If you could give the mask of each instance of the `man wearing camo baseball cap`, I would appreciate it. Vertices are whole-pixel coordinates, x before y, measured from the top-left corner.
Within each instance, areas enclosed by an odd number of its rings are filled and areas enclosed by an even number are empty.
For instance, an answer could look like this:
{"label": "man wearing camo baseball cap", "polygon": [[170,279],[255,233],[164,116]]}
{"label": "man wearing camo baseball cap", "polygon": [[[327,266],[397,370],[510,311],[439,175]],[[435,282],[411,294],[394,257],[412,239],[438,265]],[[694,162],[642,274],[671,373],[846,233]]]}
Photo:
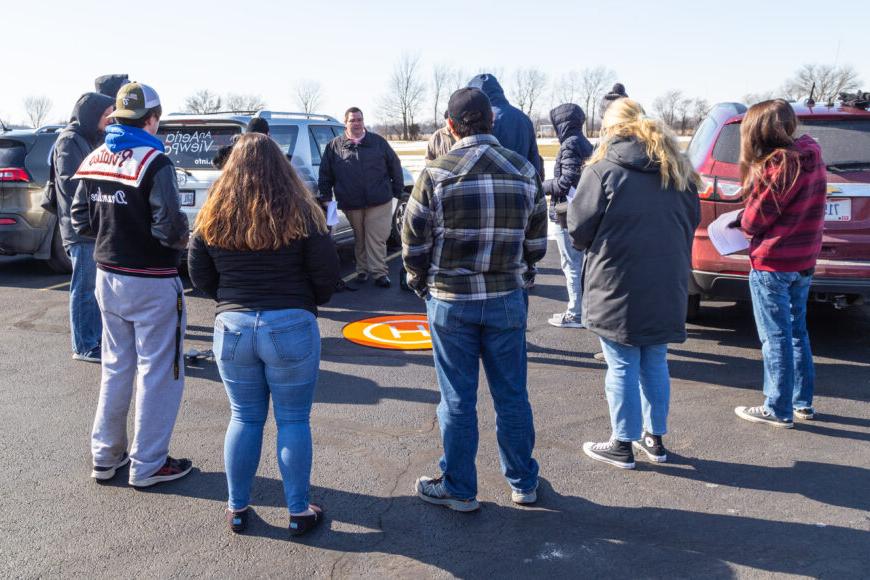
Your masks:
{"label": "man wearing camo baseball cap", "polygon": [[[74,178],[80,180],[71,212],[72,224],[78,234],[96,237],[94,256],[97,265],[96,296],[103,320],[102,382],[92,433],[93,478],[103,481],[114,477],[118,468],[130,461],[129,484],[141,488],[183,477],[191,471],[191,461],[168,456],[170,440],[181,401],[184,382],[184,367],[179,357],[186,324],[183,288],[176,270],[189,236],[188,219],[180,210],[175,169],[156,134],[162,110],[158,93],[148,85],[134,82],[120,87],[113,116],[117,123],[106,128],[105,144],[85,158]],[[127,416],[135,384],[137,389],[133,443],[127,450]]]}

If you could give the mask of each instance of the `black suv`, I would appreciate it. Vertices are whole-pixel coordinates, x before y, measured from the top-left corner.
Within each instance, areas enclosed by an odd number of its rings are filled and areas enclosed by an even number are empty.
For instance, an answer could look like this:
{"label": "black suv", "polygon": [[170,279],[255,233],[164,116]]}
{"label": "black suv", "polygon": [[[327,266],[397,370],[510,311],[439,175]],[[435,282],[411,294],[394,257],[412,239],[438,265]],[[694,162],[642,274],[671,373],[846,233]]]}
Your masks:
{"label": "black suv", "polygon": [[0,132],[0,255],[31,255],[37,259],[46,260],[51,269],[60,273],[71,273],[71,262],[63,247],[56,216],[40,207],[43,187],[48,179],[50,157],[61,126],[48,126],[33,130],[16,130]]}

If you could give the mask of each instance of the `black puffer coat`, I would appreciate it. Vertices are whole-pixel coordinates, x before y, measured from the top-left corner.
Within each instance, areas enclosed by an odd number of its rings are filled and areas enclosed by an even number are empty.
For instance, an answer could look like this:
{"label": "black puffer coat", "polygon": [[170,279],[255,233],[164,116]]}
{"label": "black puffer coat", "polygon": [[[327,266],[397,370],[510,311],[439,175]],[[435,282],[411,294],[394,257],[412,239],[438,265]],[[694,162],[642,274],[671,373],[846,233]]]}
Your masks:
{"label": "black puffer coat", "polygon": [[693,236],[700,219],[700,205],[695,186],[679,192],[672,186],[663,189],[658,165],[647,156],[645,144],[633,139],[612,141],[604,159],[586,168],[581,177],[577,193],[568,207],[568,226],[575,248],[585,250],[582,308],[584,326],[599,336],[626,345],[643,346],[686,341],[685,322]]}
{"label": "black puffer coat", "polygon": [[554,177],[545,181],[543,185],[544,193],[551,197],[551,203],[558,203],[566,200],[569,189],[578,185],[583,165],[592,152],[593,148],[582,132],[586,117],[581,107],[575,104],[568,103],[557,106],[550,111],[550,118],[560,142],[560,148],[555,160],[554,171]]}

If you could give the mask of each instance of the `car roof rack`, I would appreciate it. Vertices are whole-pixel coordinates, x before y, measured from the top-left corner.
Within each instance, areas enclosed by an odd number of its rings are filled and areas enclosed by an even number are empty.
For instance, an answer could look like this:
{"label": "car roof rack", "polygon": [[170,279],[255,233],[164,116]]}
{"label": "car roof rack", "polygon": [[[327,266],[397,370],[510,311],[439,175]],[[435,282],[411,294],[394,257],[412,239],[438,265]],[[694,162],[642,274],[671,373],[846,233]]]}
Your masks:
{"label": "car roof rack", "polygon": [[263,118],[268,120],[275,117],[288,118],[286,117],[311,119],[338,122],[334,117],[328,115],[300,112],[292,112],[276,111],[263,110],[256,112],[255,116]]}

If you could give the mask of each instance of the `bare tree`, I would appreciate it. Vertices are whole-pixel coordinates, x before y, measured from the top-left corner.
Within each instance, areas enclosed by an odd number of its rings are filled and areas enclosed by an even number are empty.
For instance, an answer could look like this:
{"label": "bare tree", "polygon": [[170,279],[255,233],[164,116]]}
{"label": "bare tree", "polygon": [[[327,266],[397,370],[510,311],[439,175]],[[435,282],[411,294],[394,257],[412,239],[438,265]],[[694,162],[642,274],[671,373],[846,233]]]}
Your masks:
{"label": "bare tree", "polygon": [[831,102],[838,97],[840,92],[858,89],[861,81],[855,69],[849,65],[840,66],[819,64],[805,64],[799,68],[793,76],[784,83],[783,92],[789,97],[796,100],[809,97],[811,91],[815,85],[813,96],[817,102]]}
{"label": "bare tree", "polygon": [[572,70],[562,75],[556,82],[553,91],[553,96],[557,104],[570,103],[576,103],[581,99],[583,92],[583,81],[581,73],[575,70]]}
{"label": "bare tree", "polygon": [[[441,64],[437,64],[433,66],[432,84],[433,112],[433,126],[436,130],[440,126],[442,115],[440,110],[442,98],[445,94],[451,75],[451,70],[447,65]],[[448,98],[450,93],[445,96]]]}
{"label": "bare tree", "polygon": [[188,112],[199,114],[205,114],[220,111],[222,107],[222,100],[220,96],[207,89],[203,89],[196,92],[192,95],[186,98],[184,105]]}
{"label": "bare tree", "polygon": [[777,98],[777,94],[775,91],[767,90],[743,95],[741,102],[748,106],[751,106],[760,102]]}
{"label": "bare tree", "polygon": [[593,128],[596,115],[595,107],[600,98],[606,91],[609,85],[615,81],[616,75],[614,71],[602,66],[590,67],[583,70],[580,75],[581,83],[581,89],[580,94],[585,102],[585,108],[587,119],[587,134],[591,134]]}
{"label": "bare tree", "polygon": [[41,126],[47,117],[52,107],[52,100],[46,96],[41,96],[29,96],[24,99],[24,106],[26,115],[32,127],[37,128]]}
{"label": "bare tree", "polygon": [[521,68],[516,71],[511,91],[511,95],[514,102],[523,112],[532,117],[535,106],[546,89],[547,85],[547,76],[542,70],[535,68]]}
{"label": "bare tree", "polygon": [[321,93],[321,85],[319,81],[306,79],[299,82],[296,86],[296,97],[297,103],[304,113],[313,113],[320,107]]}
{"label": "bare tree", "polygon": [[389,91],[384,97],[381,107],[388,120],[396,120],[401,122],[402,134],[402,140],[408,140],[418,135],[419,129],[414,121],[415,117],[425,95],[425,85],[420,77],[420,56],[407,53],[403,53],[395,65],[389,84]]}
{"label": "bare tree", "polygon": [[703,120],[710,111],[711,107],[708,101],[703,98],[697,98],[692,101],[691,110],[693,128],[696,128]]}
{"label": "bare tree", "polygon": [[681,120],[680,116],[685,104],[686,98],[681,90],[676,89],[672,89],[654,99],[652,106],[653,111],[658,115],[661,120],[674,129],[678,128]]}
{"label": "bare tree", "polygon": [[233,111],[249,111],[254,112],[262,110],[267,106],[261,95],[247,94],[242,94],[228,93],[224,100],[224,106],[226,110]]}
{"label": "bare tree", "polygon": [[461,88],[466,87],[469,79],[465,71],[460,68],[452,68],[446,80],[446,94],[448,98],[457,90]]}

